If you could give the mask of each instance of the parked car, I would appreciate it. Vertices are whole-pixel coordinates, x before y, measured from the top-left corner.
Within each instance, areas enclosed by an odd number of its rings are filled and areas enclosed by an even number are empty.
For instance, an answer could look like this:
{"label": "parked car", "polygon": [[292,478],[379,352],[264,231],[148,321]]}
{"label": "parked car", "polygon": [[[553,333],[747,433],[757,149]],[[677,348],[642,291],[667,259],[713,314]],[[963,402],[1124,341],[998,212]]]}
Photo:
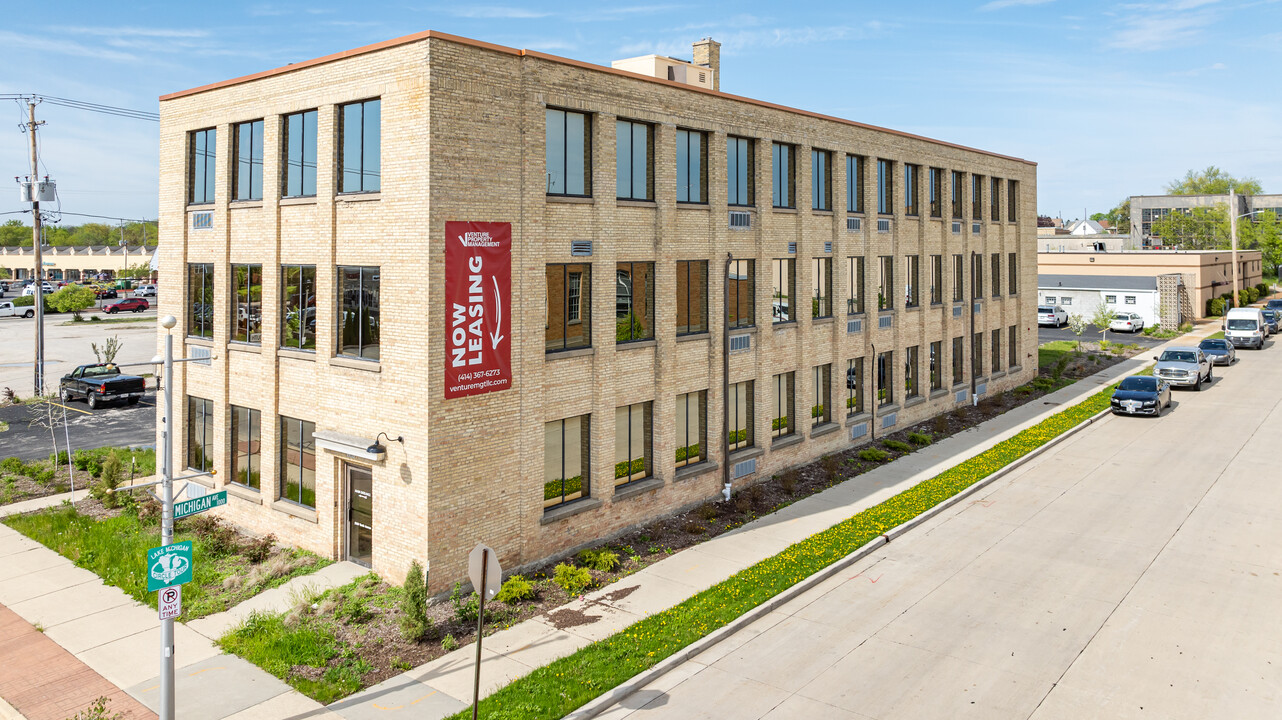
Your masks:
{"label": "parked car", "polygon": [[1250,308],[1231,308],[1226,315],[1223,325],[1226,338],[1236,347],[1250,346],[1258,349],[1262,348],[1268,331],[1266,322],[1260,308],[1248,307]]}
{"label": "parked car", "polygon": [[157,289],[156,285],[148,284],[138,286],[135,294],[139,297],[157,297]]}
{"label": "parked car", "polygon": [[1136,414],[1160,416],[1163,410],[1171,406],[1171,385],[1161,378],[1137,375],[1128,377],[1121,381],[1111,397],[1111,408],[1114,414]]}
{"label": "parked car", "polygon": [[150,306],[147,300],[140,298],[131,298],[107,305],[103,308],[104,312],[111,314],[122,311],[128,311],[141,312],[148,309]]}
{"label": "parked car", "polygon": [[1276,312],[1282,313],[1282,299],[1278,298],[1274,298],[1267,301],[1265,309],[1273,310]]}
{"label": "parked car", "polygon": [[97,298],[102,299],[115,299],[119,297],[115,288],[108,286],[98,286],[93,288]]}
{"label": "parked car", "polygon": [[1046,326],[1061,327],[1068,323],[1068,313],[1059,305],[1053,306],[1039,306],[1037,310],[1038,314],[1038,326]]}
{"label": "parked car", "polygon": [[0,317],[20,317],[30,318],[34,316],[34,307],[15,307],[14,302],[0,302]]}
{"label": "parked car", "polygon": [[1279,330],[1279,312],[1265,308],[1261,312],[1266,322],[1270,335],[1277,334]]}
{"label": "parked car", "polygon": [[64,403],[79,398],[84,398],[91,408],[97,408],[100,404],[123,401],[131,405],[136,404],[145,392],[145,381],[143,377],[121,374],[115,363],[101,363],[78,366],[73,372],[61,378],[59,394]]}
{"label": "parked car", "polygon": [[1144,327],[1144,322],[1141,316],[1135,313],[1124,312],[1118,313],[1110,324],[1110,330],[1117,331],[1123,331],[1135,333],[1142,331]]}
{"label": "parked car", "polygon": [[1209,357],[1196,347],[1171,347],[1162,352],[1154,369],[1154,376],[1173,385],[1190,386],[1200,391],[1204,382],[1212,382],[1212,365]]}
{"label": "parked car", "polygon": [[1214,365],[1231,365],[1236,359],[1234,346],[1226,340],[1222,339],[1212,339],[1208,338],[1201,341],[1198,346],[1206,355],[1210,357]]}
{"label": "parked car", "polygon": [[[23,289],[23,296],[35,296],[35,287],[34,283],[30,283]],[[42,282],[42,293],[48,295],[56,291],[49,282]]]}

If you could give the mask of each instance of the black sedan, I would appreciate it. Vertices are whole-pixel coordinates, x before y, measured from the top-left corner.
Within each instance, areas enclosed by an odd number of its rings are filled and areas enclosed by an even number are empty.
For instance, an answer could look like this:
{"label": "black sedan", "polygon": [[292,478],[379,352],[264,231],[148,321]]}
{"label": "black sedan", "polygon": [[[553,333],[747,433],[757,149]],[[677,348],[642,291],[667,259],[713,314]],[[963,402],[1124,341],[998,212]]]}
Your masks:
{"label": "black sedan", "polygon": [[1222,339],[1213,339],[1209,338],[1201,341],[1198,346],[1208,358],[1209,357],[1214,365],[1231,365],[1235,360],[1235,350],[1229,341]]}
{"label": "black sedan", "polygon": [[1111,399],[1111,410],[1116,414],[1160,416],[1162,411],[1171,405],[1171,393],[1169,384],[1158,378],[1150,376],[1132,376],[1123,379],[1114,392]]}
{"label": "black sedan", "polygon": [[1279,316],[1276,310],[1264,309],[1263,308],[1262,313],[1269,327],[1270,334],[1277,334],[1279,330]]}

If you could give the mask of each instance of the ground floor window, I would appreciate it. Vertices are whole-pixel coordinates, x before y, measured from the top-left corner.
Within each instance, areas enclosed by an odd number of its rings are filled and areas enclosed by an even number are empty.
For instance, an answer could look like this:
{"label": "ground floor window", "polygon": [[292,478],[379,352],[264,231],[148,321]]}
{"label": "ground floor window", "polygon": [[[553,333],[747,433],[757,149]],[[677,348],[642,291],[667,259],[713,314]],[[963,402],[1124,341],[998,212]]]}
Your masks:
{"label": "ground floor window", "polygon": [[206,472],[213,469],[213,420],[212,401],[188,395],[187,432],[187,467],[197,471]]}
{"label": "ground floor window", "polygon": [[972,338],[972,377],[978,378],[983,376],[983,367],[982,363],[983,349],[983,332],[975,332]]}
{"label": "ground floor window", "polygon": [[1001,368],[1002,355],[1001,348],[1002,333],[1001,329],[995,329],[991,331],[991,372],[998,372]]}
{"label": "ground floor window", "polygon": [[846,386],[847,390],[846,411],[847,416],[853,416],[864,412],[864,358],[856,358],[848,360],[846,374]]}
{"label": "ground floor window", "polygon": [[280,416],[280,436],[279,440],[281,476],[280,499],[314,509],[316,507],[315,486],[316,457],[314,436],[315,423],[303,420]]}
{"label": "ground floor window", "polygon": [[954,385],[960,384],[963,380],[964,376],[963,362],[964,351],[963,344],[964,340],[963,337],[954,337],[952,343],[952,353],[951,357],[952,365],[952,381]]}
{"label": "ground floor window", "polygon": [[261,439],[260,410],[232,405],[231,410],[231,434],[234,444],[232,459],[233,464],[230,482],[256,490],[260,489],[261,460],[260,455]]}
{"label": "ground floor window", "polygon": [[942,389],[942,370],[941,366],[942,360],[942,342],[932,342],[929,347],[929,373],[930,387],[931,391]]}
{"label": "ground floor window", "polygon": [[615,475],[615,484],[619,485],[649,477],[652,464],[652,402],[645,402],[616,408]]}
{"label": "ground floor window", "polygon": [[794,373],[790,372],[775,375],[772,384],[772,414],[771,431],[772,437],[779,437],[792,434],[795,428],[794,397]]}
{"label": "ground floor window", "polygon": [[813,367],[813,389],[814,395],[811,414],[814,425],[819,425],[830,421],[830,415],[829,402],[831,378],[831,363]]}
{"label": "ground floor window", "polygon": [[707,395],[706,389],[694,392],[678,395],[676,399],[676,468],[703,461],[706,442],[706,417]]}
{"label": "ground floor window", "polygon": [[893,387],[893,352],[878,353],[876,364],[876,378],[878,402],[878,407],[890,405],[894,402]]}
{"label": "ground floor window", "polygon": [[589,497],[589,467],[590,415],[583,415],[545,423],[545,459],[544,508],[553,507],[579,499]]}
{"label": "ground floor window", "polygon": [[1013,325],[1008,327],[1008,367],[1015,367],[1019,365],[1017,335],[1017,326]]}
{"label": "ground floor window", "polygon": [[753,414],[754,406],[754,381],[748,380],[731,385],[729,397],[730,401],[729,410],[728,446],[731,451],[741,448],[749,447],[754,444]]}
{"label": "ground floor window", "polygon": [[905,370],[904,374],[905,388],[905,399],[916,398],[919,394],[919,346],[912,346],[905,349]]}

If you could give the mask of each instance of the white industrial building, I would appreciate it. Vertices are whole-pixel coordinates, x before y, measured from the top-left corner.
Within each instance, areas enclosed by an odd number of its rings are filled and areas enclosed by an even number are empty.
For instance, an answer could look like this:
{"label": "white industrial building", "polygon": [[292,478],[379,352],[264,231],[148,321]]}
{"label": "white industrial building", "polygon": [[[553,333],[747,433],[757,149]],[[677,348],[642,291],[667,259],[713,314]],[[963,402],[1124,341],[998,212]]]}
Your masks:
{"label": "white industrial building", "polygon": [[1069,313],[1081,315],[1089,320],[1101,304],[1106,304],[1118,313],[1127,312],[1138,313],[1143,319],[1146,328],[1159,324],[1161,303],[1157,277],[1124,276],[1060,275],[1038,274],[1038,305],[1060,305]]}

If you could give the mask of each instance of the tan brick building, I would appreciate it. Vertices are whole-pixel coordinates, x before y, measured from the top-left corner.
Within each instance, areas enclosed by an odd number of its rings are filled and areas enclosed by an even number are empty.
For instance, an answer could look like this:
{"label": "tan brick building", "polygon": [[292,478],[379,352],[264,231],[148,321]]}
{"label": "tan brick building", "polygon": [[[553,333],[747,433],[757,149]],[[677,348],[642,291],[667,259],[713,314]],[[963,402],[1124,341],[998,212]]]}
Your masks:
{"label": "tan brick building", "polygon": [[[438,591],[465,575],[466,553],[480,540],[497,549],[507,570],[573,549],[638,523],[719,496],[726,462],[736,488],[970,401],[972,388],[992,392],[1028,381],[1036,371],[1036,174],[1031,162],[721,93],[710,88],[429,32],[161,98],[161,271],[186,279],[186,292],[163,295],[161,311],[176,315],[184,353],[212,353],[210,365],[183,365],[174,384],[181,411],[176,463],[214,469],[232,497],[222,513],[246,527],[333,557],[352,557],[397,580],[413,558],[430,563],[430,584]],[[512,223],[511,389],[446,400],[445,222],[462,220]],[[723,425],[723,322],[730,316],[730,428]],[[699,49],[718,85],[716,46]]]}

